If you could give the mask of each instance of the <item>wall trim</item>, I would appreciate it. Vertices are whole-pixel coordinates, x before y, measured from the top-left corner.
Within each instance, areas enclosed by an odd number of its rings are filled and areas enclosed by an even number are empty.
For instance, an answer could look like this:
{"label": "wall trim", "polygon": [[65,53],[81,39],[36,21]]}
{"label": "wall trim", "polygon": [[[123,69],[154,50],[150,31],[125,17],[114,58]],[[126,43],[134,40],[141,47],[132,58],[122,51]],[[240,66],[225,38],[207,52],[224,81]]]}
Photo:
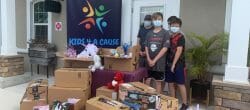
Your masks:
{"label": "wall trim", "polygon": [[17,48],[17,53],[28,53],[28,49],[26,48],[27,49],[21,48]]}
{"label": "wall trim", "polygon": [[226,9],[225,14],[225,19],[224,32],[229,33],[230,31],[231,24],[231,20],[232,6],[232,2],[234,1],[230,0],[226,0],[226,7],[225,11]]}

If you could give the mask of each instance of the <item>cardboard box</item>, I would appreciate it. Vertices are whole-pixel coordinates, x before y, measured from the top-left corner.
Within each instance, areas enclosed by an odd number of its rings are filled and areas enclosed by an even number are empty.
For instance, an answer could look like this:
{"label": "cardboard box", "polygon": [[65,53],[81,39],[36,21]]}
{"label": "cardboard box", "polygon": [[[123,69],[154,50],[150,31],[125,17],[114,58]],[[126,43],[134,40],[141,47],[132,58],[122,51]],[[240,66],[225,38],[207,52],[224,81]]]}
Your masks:
{"label": "cardboard box", "polygon": [[104,68],[107,69],[113,70],[126,71],[133,71],[137,68],[139,57],[139,51],[138,46],[133,46],[130,50],[131,54],[132,52],[132,57],[130,58],[122,58],[118,57],[118,58],[113,56],[107,55],[102,56],[104,57]]}
{"label": "cardboard box", "polygon": [[47,99],[45,99],[33,100],[28,98],[26,92],[22,99],[20,103],[20,110],[33,110],[33,107],[38,106],[43,106],[47,105]]}
{"label": "cardboard box", "polygon": [[77,99],[80,101],[78,101],[74,104],[73,105],[73,110],[84,110],[85,109],[83,103],[85,104],[87,102],[83,102],[83,100],[81,99]]}
{"label": "cardboard box", "polygon": [[50,105],[52,105],[55,100],[62,101],[60,102],[65,102],[70,98],[74,98],[83,100],[82,101],[82,106],[83,108],[86,102],[90,96],[91,92],[90,93],[90,88],[86,89],[78,88],[65,88],[53,86],[51,86],[50,88],[49,86],[48,93],[48,100]]}
{"label": "cardboard box", "polygon": [[89,88],[91,85],[92,75],[90,70],[88,69],[72,68],[62,68],[55,71],[55,84],[57,87],[61,87],[78,88],[86,89]]}
{"label": "cardboard box", "polygon": [[33,107],[33,110],[49,110],[49,108],[50,110],[49,105],[44,105],[46,106],[37,106]]}
{"label": "cardboard box", "polygon": [[103,96],[97,96],[99,97],[95,97],[87,101],[86,106],[86,110],[129,110],[131,109],[127,106],[117,101],[115,101],[107,97]]}
{"label": "cardboard box", "polygon": [[[119,93],[120,93],[121,92],[134,91],[138,91],[144,93],[148,93],[157,94],[156,89],[153,88],[147,85],[140,82],[132,82],[128,83],[124,83],[120,85],[119,89]],[[119,98],[119,99],[123,99],[123,97],[121,97],[120,96],[122,96],[122,93],[121,95],[119,94]]]}
{"label": "cardboard box", "polygon": [[96,90],[96,96],[102,96],[100,95],[105,96],[114,100],[117,100],[118,94],[115,90],[111,89],[108,89],[107,86],[103,86],[99,88]]}
{"label": "cardboard box", "polygon": [[[83,100],[81,99],[70,98],[65,102],[58,101],[58,103],[53,103],[56,105],[52,105],[52,109],[51,107],[52,110],[56,109],[57,110],[59,107],[60,109],[62,104],[67,104],[67,105],[69,108],[69,110],[85,110],[83,103]],[[56,106],[59,105],[61,106]]]}
{"label": "cardboard box", "polygon": [[88,58],[66,58],[62,59],[64,60],[64,68],[88,68],[89,65],[93,65],[93,60]]}
{"label": "cardboard box", "polygon": [[139,82],[134,82],[130,83],[125,83],[120,85],[119,92],[119,99],[120,101],[134,109],[146,110],[149,109],[156,109],[160,108],[160,96],[157,94],[155,89],[149,86]]}
{"label": "cardboard box", "polygon": [[26,90],[27,98],[32,100],[36,100],[42,98],[42,99],[46,99],[47,101],[48,87],[48,80],[46,79],[39,79],[37,80],[33,80],[29,83],[27,88]]}
{"label": "cardboard box", "polygon": [[175,97],[171,97],[164,95],[160,94],[161,102],[161,109],[159,110],[178,110],[178,99],[174,98]]}

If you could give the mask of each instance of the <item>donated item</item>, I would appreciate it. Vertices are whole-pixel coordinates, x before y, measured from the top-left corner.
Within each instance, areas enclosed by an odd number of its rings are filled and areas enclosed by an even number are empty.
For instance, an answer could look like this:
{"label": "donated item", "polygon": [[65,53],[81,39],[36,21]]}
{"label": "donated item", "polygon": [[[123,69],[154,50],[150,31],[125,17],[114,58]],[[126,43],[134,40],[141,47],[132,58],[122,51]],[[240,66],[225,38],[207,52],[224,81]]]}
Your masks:
{"label": "donated item", "polygon": [[74,98],[83,100],[82,101],[82,106],[83,108],[86,102],[90,96],[90,88],[85,89],[79,88],[65,88],[53,86],[51,86],[50,88],[49,86],[48,93],[48,100],[50,105],[52,105],[54,101],[66,102],[69,98]]}
{"label": "donated item", "polygon": [[92,79],[90,70],[88,69],[72,68],[62,68],[55,71],[55,84],[57,87],[61,87],[78,88],[86,89],[89,88],[91,85],[91,79]]}
{"label": "donated item", "polygon": [[99,49],[95,46],[97,45],[91,44],[90,43],[86,45],[84,43],[83,45],[85,48],[81,53],[77,55],[77,58],[91,58],[95,55],[97,54],[98,50]]}
{"label": "donated item", "polygon": [[54,101],[53,103],[52,110],[73,110],[73,104],[71,104],[66,102]]}
{"label": "donated item", "polygon": [[[115,56],[109,55],[104,55],[104,68],[107,69],[113,70],[126,71],[134,71],[136,69],[139,57],[139,55],[138,46],[133,46],[133,48],[130,48],[130,52],[129,50],[130,55],[126,55],[124,56],[124,54],[123,49],[119,49],[123,51],[121,52],[117,52],[123,54],[124,57],[123,57],[118,56],[118,57],[114,55]],[[119,50],[118,48],[117,50]]]}
{"label": "donated item", "polygon": [[108,89],[114,89],[117,93],[119,89],[119,85],[123,83],[124,83],[124,75],[120,72],[116,72],[115,77],[114,75],[113,81],[107,84]]}
{"label": "donated item", "polygon": [[64,54],[65,57],[72,58],[76,58],[77,54],[77,52],[74,48],[73,46],[67,46],[67,49],[65,53]]}
{"label": "donated item", "polygon": [[86,110],[129,110],[131,109],[127,106],[117,101],[115,101],[107,97],[103,96],[97,96],[99,97],[95,97],[87,101],[86,106]]}
{"label": "donated item", "polygon": [[[37,99],[39,100],[34,100],[30,99],[27,97],[27,93],[25,93],[20,103],[20,110],[41,110],[39,109],[33,109],[33,107],[38,106],[43,106],[47,105],[47,99],[43,98]],[[43,110],[45,109],[40,109]]]}
{"label": "donated item", "polygon": [[160,96],[161,100],[161,109],[159,110],[178,110],[178,99],[177,99],[173,97],[166,96],[161,94]]}
{"label": "donated item", "polygon": [[44,105],[46,106],[37,106],[33,107],[33,110],[49,110],[49,105]]}
{"label": "donated item", "polygon": [[54,101],[53,103],[52,110],[83,110],[84,108],[83,109],[84,104],[83,106],[82,101],[81,99],[73,99],[72,98],[68,99],[66,102]]}
{"label": "donated item", "polygon": [[139,82],[133,82],[131,83],[125,83],[120,85],[119,94],[119,100],[123,103],[129,106],[135,110],[140,110],[155,109],[159,109],[160,107],[160,96],[157,94],[155,89],[144,84]]}
{"label": "donated item", "polygon": [[94,55],[93,57],[94,65],[90,65],[89,67],[93,73],[94,71],[95,73],[96,68],[97,69],[103,70],[104,68],[101,63],[101,59],[99,55]]}
{"label": "donated item", "polygon": [[114,90],[110,89],[107,88],[107,86],[103,86],[99,88],[96,90],[96,96],[102,96],[100,95],[105,96],[114,100],[117,100],[118,94],[119,93]]}
{"label": "donated item", "polygon": [[37,79],[39,80],[34,80],[30,82],[28,86],[26,91],[27,93],[27,98],[30,99],[35,100],[39,100],[40,98],[45,99],[47,99],[48,87],[48,80],[42,79]]}

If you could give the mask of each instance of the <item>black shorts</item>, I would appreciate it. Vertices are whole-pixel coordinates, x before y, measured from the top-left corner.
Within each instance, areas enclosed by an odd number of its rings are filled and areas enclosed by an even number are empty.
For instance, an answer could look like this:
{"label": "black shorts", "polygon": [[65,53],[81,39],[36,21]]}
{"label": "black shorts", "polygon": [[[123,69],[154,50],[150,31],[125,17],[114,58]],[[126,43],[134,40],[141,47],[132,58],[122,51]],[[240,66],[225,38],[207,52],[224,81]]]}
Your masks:
{"label": "black shorts", "polygon": [[165,80],[165,73],[163,72],[155,71],[149,70],[148,73],[148,78],[154,78],[156,80]]}

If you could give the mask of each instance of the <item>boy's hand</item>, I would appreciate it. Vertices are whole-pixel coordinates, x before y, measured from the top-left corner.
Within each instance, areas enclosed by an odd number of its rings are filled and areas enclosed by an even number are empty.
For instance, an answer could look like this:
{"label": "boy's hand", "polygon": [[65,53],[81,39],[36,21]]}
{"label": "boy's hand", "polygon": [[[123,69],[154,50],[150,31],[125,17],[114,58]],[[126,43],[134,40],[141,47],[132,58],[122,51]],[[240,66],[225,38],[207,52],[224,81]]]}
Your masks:
{"label": "boy's hand", "polygon": [[171,72],[174,73],[175,67],[174,63],[171,67]]}
{"label": "boy's hand", "polygon": [[151,61],[150,66],[151,67],[155,66],[155,63],[157,62]]}
{"label": "boy's hand", "polygon": [[151,68],[152,67],[156,64],[150,59],[148,59],[148,64]]}
{"label": "boy's hand", "polygon": [[139,53],[140,56],[146,56],[146,53],[141,51]]}

